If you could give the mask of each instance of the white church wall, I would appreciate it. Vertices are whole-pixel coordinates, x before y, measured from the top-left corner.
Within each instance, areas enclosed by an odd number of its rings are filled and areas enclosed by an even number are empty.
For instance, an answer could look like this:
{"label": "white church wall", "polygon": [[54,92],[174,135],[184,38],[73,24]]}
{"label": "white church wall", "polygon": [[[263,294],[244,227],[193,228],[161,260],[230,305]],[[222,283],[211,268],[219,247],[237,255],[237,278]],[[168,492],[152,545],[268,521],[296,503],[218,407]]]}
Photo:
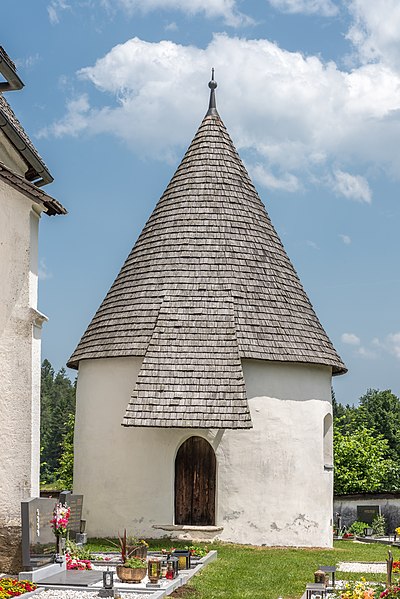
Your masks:
{"label": "white church wall", "polygon": [[217,526],[223,526],[222,539],[243,543],[274,545],[331,546],[332,488],[332,472],[324,469],[324,417],[331,412],[330,397],[330,369],[326,367],[277,364],[245,360],[244,370],[254,428],[249,431],[228,431],[185,429],[123,428],[121,422],[141,364],[140,358],[81,360],[78,375],[75,448],[74,492],[85,494],[84,506],[90,535],[115,535],[126,527],[130,533],[146,536],[162,536],[166,531],[152,529],[154,524],[172,524],[174,516],[174,465],[177,449],[189,436],[198,435],[207,439],[215,449],[217,460]]}
{"label": "white church wall", "polygon": [[40,335],[32,333],[37,315],[37,248],[38,226],[40,209],[31,207],[33,203],[15,189],[0,180],[0,204],[2,216],[0,220],[0,280],[8,283],[0,285],[0,366],[1,370],[0,385],[0,421],[10,423],[4,430],[0,450],[0,519],[4,524],[20,520],[20,500],[39,493],[40,376]]}
{"label": "white church wall", "polygon": [[142,358],[115,358],[111,359],[82,360],[79,366],[75,438],[74,493],[84,493],[84,509],[90,535],[115,535],[126,527],[130,534],[139,534],[143,536],[156,536],[152,524],[172,521],[173,511],[173,465],[177,442],[181,431],[121,427],[121,423],[142,362]]}
{"label": "white church wall", "polygon": [[260,545],[319,546],[330,547],[332,543],[332,531],[331,527],[333,474],[324,463],[324,417],[331,412],[331,384],[330,367],[271,363],[245,359],[243,363],[247,391],[253,424],[253,429],[249,431],[226,431],[217,451],[219,467],[219,504],[218,523],[224,527],[221,539]]}

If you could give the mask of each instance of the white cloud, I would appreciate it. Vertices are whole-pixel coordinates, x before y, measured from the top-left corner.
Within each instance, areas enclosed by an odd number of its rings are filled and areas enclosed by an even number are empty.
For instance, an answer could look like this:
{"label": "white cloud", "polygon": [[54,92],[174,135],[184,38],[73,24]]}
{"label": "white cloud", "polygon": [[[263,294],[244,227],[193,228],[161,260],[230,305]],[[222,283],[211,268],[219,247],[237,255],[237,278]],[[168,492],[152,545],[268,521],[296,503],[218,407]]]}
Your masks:
{"label": "white cloud", "polygon": [[393,354],[396,358],[400,359],[400,332],[396,332],[398,333],[391,333],[387,336],[385,345],[389,353]]}
{"label": "white cloud", "polygon": [[170,22],[166,24],[164,28],[166,32],[167,31],[176,31],[178,30],[178,26],[177,26],[176,22]]}
{"label": "white cloud", "polygon": [[317,14],[328,17],[335,16],[338,12],[338,7],[330,0],[268,0],[273,7],[284,12],[290,13]]}
{"label": "white cloud", "polygon": [[269,189],[293,192],[298,191],[300,186],[298,178],[290,173],[285,173],[279,177],[275,175],[260,164],[256,164],[255,166],[248,165],[248,169],[253,179],[261,185]]}
{"label": "white cloud", "polygon": [[334,178],[333,187],[336,192],[343,195],[347,198],[370,204],[372,200],[372,194],[367,181],[364,177],[356,175],[351,175],[351,174],[337,169],[334,173]]}
{"label": "white cloud", "polygon": [[344,244],[346,245],[350,245],[351,244],[351,240],[350,236],[349,236],[345,234],[339,234],[339,236]]}
{"label": "white cloud", "polygon": [[380,356],[383,356],[389,354],[400,360],[400,332],[390,333],[382,340],[376,337],[372,339],[372,341],[366,345],[362,345],[359,337],[353,333],[343,333],[341,336],[341,341],[345,344],[355,347],[355,355],[368,359],[376,359]]}
{"label": "white cloud", "polygon": [[63,119],[55,123],[50,127],[45,128],[38,132],[38,137],[47,137],[51,134],[55,137],[62,137],[65,135],[75,136],[79,134],[88,126],[87,115],[89,111],[89,103],[87,94],[83,94],[80,96],[67,102],[67,111]]}
{"label": "white cloud", "polygon": [[384,338],[380,339],[376,337],[372,340],[370,344],[374,349],[369,349],[362,347],[362,346],[358,348],[357,353],[363,357],[371,358],[375,358],[379,354],[381,355],[385,353],[395,356],[395,358],[400,359],[400,332],[390,333]]}
{"label": "white cloud", "polygon": [[40,61],[40,57],[39,53],[35,53],[35,54],[27,56],[26,58],[22,59],[18,59],[14,62],[18,68],[22,67],[26,69],[30,69],[36,64]]}
{"label": "white cloud", "polygon": [[169,158],[186,146],[207,107],[209,90],[206,86],[212,65],[216,67],[218,108],[238,149],[248,151],[246,159],[263,185],[292,191],[304,184],[304,180],[326,182],[332,164],[341,164],[329,180],[336,192],[365,203],[371,202],[371,191],[365,178],[348,172],[357,161],[357,171],[373,163],[375,172],[386,171],[398,178],[400,171],[400,155],[397,150],[400,133],[400,77],[381,64],[364,65],[350,72],[342,71],[333,62],[325,63],[318,57],[287,51],[264,39],[249,40],[217,34],[205,49],[181,45],[168,41],[152,43],[135,38],[116,46],[95,64],[80,70],[80,77],[108,96],[108,106],[101,108],[89,104],[88,96],[83,104],[69,104],[66,115],[47,129],[47,133],[77,135],[81,129],[93,134],[105,132],[123,139],[134,151],[162,158]]}
{"label": "white cloud", "polygon": [[374,351],[369,349],[362,346],[358,348],[356,353],[360,356],[367,359],[374,359],[378,358],[378,354]]}
{"label": "white cloud", "polygon": [[359,346],[361,342],[360,338],[356,335],[353,333],[343,333],[341,336],[341,341],[346,344],[355,346]]}
{"label": "white cloud", "polygon": [[40,261],[38,271],[38,278],[41,280],[46,280],[52,278],[52,273],[48,271],[48,269],[44,259],[42,258]]}
{"label": "white cloud", "polygon": [[102,0],[103,5],[112,10],[117,6],[123,9],[129,14],[139,11],[146,13],[157,10],[178,10],[190,16],[203,13],[206,18],[223,18],[226,24],[235,27],[242,25],[248,25],[254,23],[251,18],[243,14],[237,9],[236,0]]}
{"label": "white cloud", "polygon": [[400,68],[400,4],[398,0],[347,0],[346,3],[354,20],[347,36],[357,49],[360,60],[364,62],[382,61],[396,69]]}
{"label": "white cloud", "polygon": [[307,240],[306,242],[306,246],[307,245],[312,248],[316,250],[320,249],[319,248],[317,244],[313,241],[311,240]]}
{"label": "white cloud", "polygon": [[49,18],[51,24],[58,24],[60,20],[60,15],[59,17],[60,12],[65,10],[70,9],[70,5],[64,0],[52,0],[50,4],[47,6],[47,10]]}

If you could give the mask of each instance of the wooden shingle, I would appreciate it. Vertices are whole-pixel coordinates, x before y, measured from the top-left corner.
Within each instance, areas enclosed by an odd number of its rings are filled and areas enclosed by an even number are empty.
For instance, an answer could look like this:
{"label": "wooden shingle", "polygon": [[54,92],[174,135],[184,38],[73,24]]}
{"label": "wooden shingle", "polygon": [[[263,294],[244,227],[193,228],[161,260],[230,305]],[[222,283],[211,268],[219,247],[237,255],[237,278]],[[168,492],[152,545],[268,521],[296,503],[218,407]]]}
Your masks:
{"label": "wooden shingle", "polygon": [[204,118],[190,146],[107,295],[67,364],[76,369],[81,359],[143,355],[143,364],[123,422],[127,426],[196,426],[211,428],[247,428],[251,425],[241,364],[242,358],[324,365],[331,367],[334,374],[344,373],[346,369],[322,327],[242,162],[216,110]]}

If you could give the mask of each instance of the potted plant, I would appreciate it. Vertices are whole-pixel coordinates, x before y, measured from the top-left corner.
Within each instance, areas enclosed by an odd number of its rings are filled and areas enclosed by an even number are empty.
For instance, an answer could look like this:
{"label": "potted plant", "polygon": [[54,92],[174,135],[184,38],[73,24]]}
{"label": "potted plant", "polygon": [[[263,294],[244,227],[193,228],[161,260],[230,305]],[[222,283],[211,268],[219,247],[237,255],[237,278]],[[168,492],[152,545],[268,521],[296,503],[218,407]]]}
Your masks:
{"label": "potted plant", "polygon": [[201,558],[208,554],[208,548],[207,546],[193,545],[189,545],[191,546],[186,546],[185,549],[189,551],[191,555],[192,558]]}
{"label": "potted plant", "polygon": [[146,560],[138,557],[132,557],[125,560],[123,564],[117,565],[116,570],[118,578],[123,582],[140,583],[146,575],[147,571],[147,564]]}
{"label": "potted plant", "polygon": [[124,529],[124,533],[121,537],[118,532],[118,537],[119,543],[117,544],[112,542],[112,544],[120,549],[121,559],[122,563],[125,563],[126,560],[131,557],[138,557],[146,560],[147,555],[148,543],[144,540],[138,540],[134,537],[127,538],[127,534],[126,529]]}

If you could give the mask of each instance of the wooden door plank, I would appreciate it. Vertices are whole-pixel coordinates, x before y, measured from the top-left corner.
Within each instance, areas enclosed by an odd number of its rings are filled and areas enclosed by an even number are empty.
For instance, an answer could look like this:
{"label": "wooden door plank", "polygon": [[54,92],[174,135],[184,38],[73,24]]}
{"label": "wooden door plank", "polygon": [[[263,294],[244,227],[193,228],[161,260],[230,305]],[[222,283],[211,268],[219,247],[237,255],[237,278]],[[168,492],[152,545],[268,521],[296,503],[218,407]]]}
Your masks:
{"label": "wooden door plank", "polygon": [[210,444],[203,437],[193,436],[183,443],[177,453],[175,464],[175,523],[190,525],[215,525],[216,460],[215,454]]}

